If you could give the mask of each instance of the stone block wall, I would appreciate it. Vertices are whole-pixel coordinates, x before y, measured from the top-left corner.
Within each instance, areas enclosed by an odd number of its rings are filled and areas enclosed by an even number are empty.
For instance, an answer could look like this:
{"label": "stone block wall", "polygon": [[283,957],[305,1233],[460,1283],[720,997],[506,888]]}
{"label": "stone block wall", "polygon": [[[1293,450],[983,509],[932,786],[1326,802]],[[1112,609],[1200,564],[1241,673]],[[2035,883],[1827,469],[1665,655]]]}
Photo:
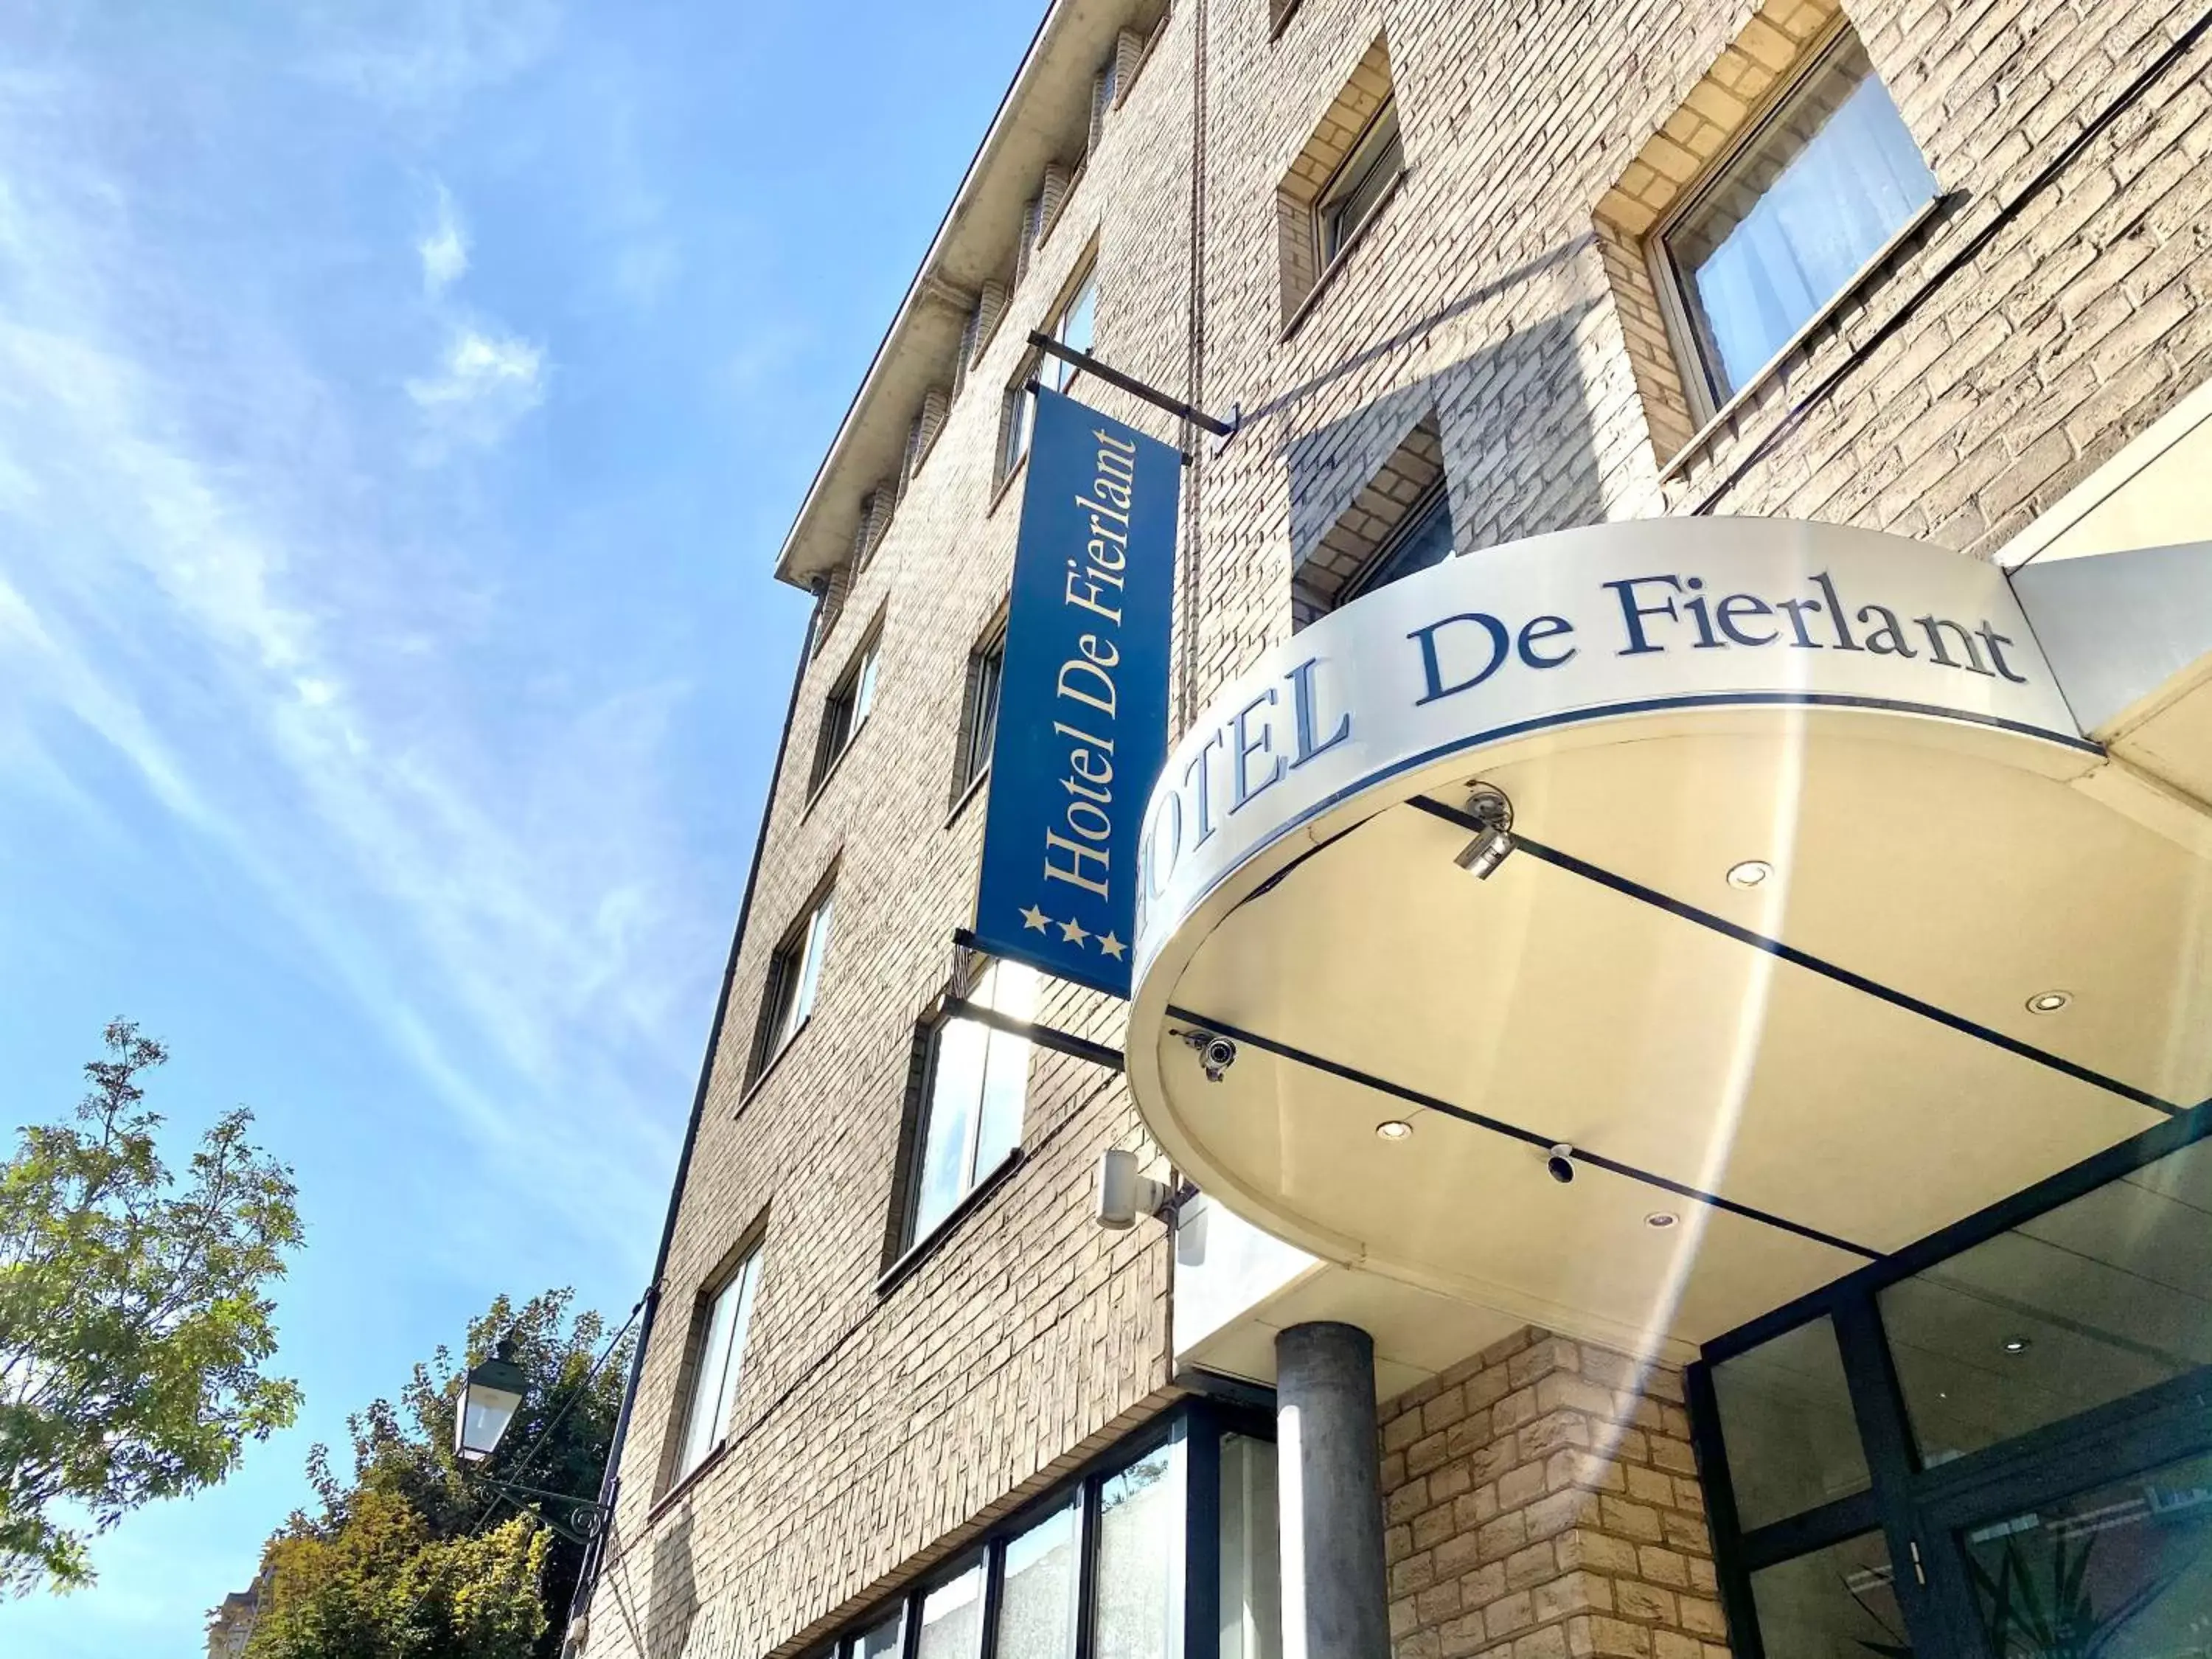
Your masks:
{"label": "stone block wall", "polygon": [[1725,1631],[1678,1371],[1530,1328],[1383,1406],[1381,1422],[1392,1630],[1399,1659],[1726,1659]]}

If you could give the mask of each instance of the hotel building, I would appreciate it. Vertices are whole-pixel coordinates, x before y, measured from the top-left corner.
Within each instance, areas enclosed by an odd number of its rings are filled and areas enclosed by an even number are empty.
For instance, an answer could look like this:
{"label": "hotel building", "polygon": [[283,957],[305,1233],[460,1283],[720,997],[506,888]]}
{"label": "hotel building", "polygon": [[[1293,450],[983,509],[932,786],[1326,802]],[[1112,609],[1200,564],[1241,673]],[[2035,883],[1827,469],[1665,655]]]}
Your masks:
{"label": "hotel building", "polygon": [[[569,1648],[603,1659],[1840,1659],[2212,1651],[2212,12],[2173,0],[1055,0],[773,562],[816,602],[671,1208],[597,1557]],[[1152,796],[1129,1002],[967,949],[999,722],[1006,622],[1036,382],[1182,450],[1167,766]]]}

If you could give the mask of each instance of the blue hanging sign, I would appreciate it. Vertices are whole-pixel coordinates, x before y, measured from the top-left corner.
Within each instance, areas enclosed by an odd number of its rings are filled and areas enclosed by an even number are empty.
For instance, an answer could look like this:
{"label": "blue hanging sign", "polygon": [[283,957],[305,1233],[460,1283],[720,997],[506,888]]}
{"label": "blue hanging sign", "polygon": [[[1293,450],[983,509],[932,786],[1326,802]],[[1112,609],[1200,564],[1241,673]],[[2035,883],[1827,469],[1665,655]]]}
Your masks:
{"label": "blue hanging sign", "polygon": [[1038,388],[1016,556],[974,933],[979,948],[1125,999],[1130,994],[1140,820],[1166,755],[1170,642],[1180,466],[1177,451],[1061,394]]}

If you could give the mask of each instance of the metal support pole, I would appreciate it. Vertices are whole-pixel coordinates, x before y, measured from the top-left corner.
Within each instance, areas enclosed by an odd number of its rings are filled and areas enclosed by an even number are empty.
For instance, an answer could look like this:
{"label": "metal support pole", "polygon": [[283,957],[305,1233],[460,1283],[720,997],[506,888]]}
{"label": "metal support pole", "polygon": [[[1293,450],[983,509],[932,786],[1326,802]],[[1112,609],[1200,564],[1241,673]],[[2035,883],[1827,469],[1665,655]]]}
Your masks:
{"label": "metal support pole", "polygon": [[1276,1336],[1283,1659],[1391,1659],[1372,1338],[1358,1326],[1315,1322],[1287,1328]]}

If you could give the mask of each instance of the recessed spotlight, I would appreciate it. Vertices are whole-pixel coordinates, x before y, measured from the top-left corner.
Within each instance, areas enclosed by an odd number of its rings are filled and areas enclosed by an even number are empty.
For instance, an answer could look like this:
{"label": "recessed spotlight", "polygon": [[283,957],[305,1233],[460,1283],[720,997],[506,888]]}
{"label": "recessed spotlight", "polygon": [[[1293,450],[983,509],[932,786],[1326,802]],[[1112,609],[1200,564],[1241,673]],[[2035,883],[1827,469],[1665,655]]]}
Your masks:
{"label": "recessed spotlight", "polygon": [[2069,1006],[2072,999],[2070,994],[2063,990],[2052,989],[2028,998],[2026,1006],[2031,1012],[2044,1014],[2056,1012]]}
{"label": "recessed spotlight", "polygon": [[1677,1225],[1680,1218],[1676,1213],[1666,1212],[1655,1212],[1647,1214],[1644,1219],[1646,1227],[1662,1231],[1670,1229]]}
{"label": "recessed spotlight", "polygon": [[2027,1351],[2031,1346],[2030,1339],[2023,1336],[2014,1336],[2005,1340],[2002,1345],[2003,1352],[2008,1355],[2017,1356]]}
{"label": "recessed spotlight", "polygon": [[1747,860],[1732,866],[1726,872],[1726,880],[1731,886],[1747,890],[1755,888],[1765,883],[1773,873],[1773,867],[1769,862],[1759,860]]}
{"label": "recessed spotlight", "polygon": [[1376,1124],[1375,1132],[1378,1137],[1386,1140],[1397,1141],[1409,1138],[1413,1132],[1411,1124],[1402,1120],[1388,1120]]}

